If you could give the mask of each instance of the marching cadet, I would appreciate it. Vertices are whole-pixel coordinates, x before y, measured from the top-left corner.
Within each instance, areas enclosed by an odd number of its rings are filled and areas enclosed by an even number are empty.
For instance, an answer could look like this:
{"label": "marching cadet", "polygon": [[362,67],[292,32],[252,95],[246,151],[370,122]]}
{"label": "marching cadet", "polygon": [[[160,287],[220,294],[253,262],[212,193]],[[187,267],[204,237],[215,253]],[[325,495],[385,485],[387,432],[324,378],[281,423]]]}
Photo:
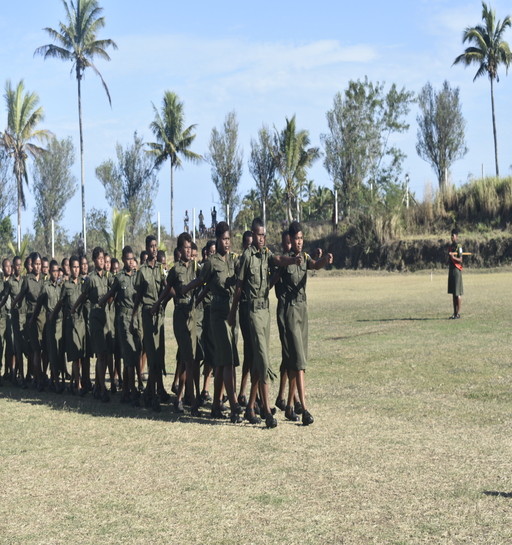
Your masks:
{"label": "marching cadet", "polygon": [[[3,380],[8,380],[13,381],[15,377],[15,365],[12,332],[11,316],[9,310],[10,306],[8,302],[0,309],[0,369],[1,369],[3,358],[5,353],[5,370],[3,376]],[[2,301],[8,289],[8,283],[12,273],[11,261],[7,258],[2,261],[2,275],[0,278],[0,301]],[[2,383],[2,377],[0,377],[0,386]]]}
{"label": "marching cadet", "polygon": [[[172,288],[175,293],[174,301],[175,305],[173,317],[173,328],[179,351],[180,359],[179,387],[175,406],[176,412],[184,413],[183,402],[183,397],[185,386],[189,394],[193,396],[194,388],[194,365],[196,342],[195,308],[191,297],[186,297],[182,292],[182,288],[190,283],[195,277],[195,271],[191,259],[191,246],[192,240],[189,233],[184,232],[178,236],[178,247],[180,254],[180,259],[170,271],[167,277],[167,285],[152,309],[153,314],[158,313],[161,304],[170,294]],[[192,413],[197,416],[199,403],[197,399],[192,405]]]}
{"label": "marching cadet", "polygon": [[[238,401],[241,406],[246,407],[247,405],[247,399],[245,393],[248,379],[252,366],[252,353],[249,322],[249,311],[248,302],[245,296],[245,292],[242,291],[239,304],[239,324],[242,335],[244,348],[243,356],[242,373],[238,397]],[[245,231],[242,238],[243,253],[252,245],[252,231]]]}
{"label": "marching cadet", "polygon": [[[2,301],[0,303],[0,309],[7,304],[9,305],[13,335],[13,346],[15,358],[15,372],[13,378],[13,385],[19,385],[23,389],[27,388],[24,372],[24,364],[23,360],[24,350],[23,327],[24,327],[26,310],[23,302],[21,300],[13,309],[12,302],[20,292],[23,281],[21,274],[22,264],[20,256],[16,256],[13,260],[12,265],[12,273],[4,288],[4,293]],[[19,374],[19,384],[16,374]]]}
{"label": "marching cadet", "polygon": [[[111,387],[111,393],[115,394],[117,390],[115,380],[116,370],[114,365],[115,347],[115,305],[110,301],[109,304],[105,306],[105,310],[107,321],[107,367],[109,372]],[[114,276],[111,271],[112,265],[112,261],[111,256],[107,253],[105,253],[105,277],[106,275],[109,291],[112,286]],[[120,382],[122,381],[120,369],[118,374]]]}
{"label": "marching cadet", "polygon": [[108,291],[108,280],[104,268],[104,252],[102,247],[95,247],[92,255],[95,266],[95,270],[90,273],[82,285],[82,293],[73,306],[70,313],[74,315],[78,308],[88,300],[90,301],[91,305],[89,316],[89,320],[91,339],[91,348],[97,359],[96,366],[96,386],[95,397],[105,402],[111,401],[110,400],[105,383],[108,349],[108,329],[106,313],[104,308],[99,306],[99,301]]}
{"label": "marching cadet", "polygon": [[251,391],[245,415],[249,422],[256,423],[257,419],[254,412],[258,382],[263,406],[262,415],[268,428],[275,428],[277,424],[270,407],[268,380],[275,377],[269,363],[270,318],[268,294],[269,290],[268,276],[272,265],[281,267],[293,264],[301,264],[302,260],[301,256],[294,257],[274,256],[265,245],[265,230],[261,218],[255,218],[252,223],[253,245],[244,252],[241,259],[239,276],[228,320],[228,324],[233,328],[236,320],[236,313],[242,290],[245,291],[249,306],[249,321],[253,354],[253,369]]}
{"label": "marching cadet", "polygon": [[151,403],[154,412],[160,412],[161,408],[159,399],[156,392],[157,386],[160,392],[164,393],[163,378],[165,371],[165,353],[164,320],[163,309],[157,309],[153,312],[155,305],[165,288],[165,272],[163,266],[156,261],[157,253],[157,240],[153,235],[147,235],[146,240],[146,250],[148,257],[145,263],[140,267],[135,280],[135,289],[137,293],[131,317],[130,332],[135,336],[135,325],[139,305],[142,304],[142,316],[144,347],[146,352],[148,368],[148,380],[145,395],[146,404]]}
{"label": "marching cadet", "polygon": [[[68,280],[64,281],[62,287],[59,301],[49,319],[50,322],[54,321],[56,312],[57,314],[63,306],[63,326],[65,350],[68,362],[72,362],[72,381],[74,378],[76,390],[82,398],[89,390],[86,388],[80,371],[84,372],[83,365],[85,356],[86,326],[83,311],[83,307],[78,309],[73,315],[71,309],[82,293],[82,284],[84,280],[80,278],[80,259],[76,256],[72,256],[69,260],[69,266],[70,272]],[[71,381],[70,391],[74,392],[73,384]]]}
{"label": "marching cadet", "polygon": [[118,338],[124,366],[124,375],[121,402],[131,402],[134,407],[139,406],[139,393],[135,384],[135,375],[136,369],[140,364],[141,343],[138,333],[138,323],[134,329],[134,333],[130,333],[130,326],[136,295],[135,283],[136,275],[134,268],[133,251],[130,246],[125,246],[122,251],[123,269],[115,275],[110,291],[98,302],[100,306],[105,305],[109,299],[114,298],[116,310],[116,340]]}
{"label": "marching cadet", "polygon": [[39,253],[33,252],[30,256],[30,267],[32,272],[28,273],[24,278],[20,291],[11,303],[11,311],[22,301],[26,302],[25,333],[25,350],[28,355],[29,365],[32,369],[32,375],[35,380],[38,391],[44,391],[46,379],[43,375],[41,364],[42,335],[44,324],[46,320],[43,316],[39,315],[36,320],[31,320],[36,304],[44,283],[41,272],[41,257]]}
{"label": "marching cadet", "polygon": [[54,312],[60,299],[62,288],[61,284],[58,282],[59,268],[57,261],[52,260],[49,265],[49,279],[43,286],[29,323],[30,329],[34,326],[42,309],[46,312],[46,343],[49,358],[51,374],[51,380],[50,389],[59,394],[64,391],[64,386],[60,384],[59,376],[61,372],[61,362],[63,354],[62,313],[61,311]]}
{"label": "marching cadet", "polygon": [[288,266],[281,271],[281,275],[284,293],[284,332],[286,340],[283,352],[284,363],[289,376],[289,386],[288,401],[285,410],[285,417],[292,421],[298,421],[299,417],[295,412],[293,404],[295,390],[297,390],[302,407],[302,424],[307,425],[314,423],[314,419],[307,409],[305,393],[305,373],[307,360],[308,342],[308,317],[306,295],[307,269],[317,270],[333,262],[333,256],[329,253],[322,258],[316,261],[303,251],[303,234],[301,224],[295,221],[290,224],[289,231],[291,246],[291,250],[287,255],[293,259],[301,258],[300,262]]}
{"label": "marching cadet", "polygon": [[200,276],[182,289],[184,295],[190,291],[204,285],[212,292],[212,300],[210,314],[211,319],[210,324],[211,332],[214,344],[214,365],[215,369],[214,384],[214,394],[211,414],[213,418],[224,418],[221,408],[223,384],[226,390],[230,403],[232,423],[241,423],[242,419],[240,415],[243,411],[237,400],[235,388],[235,367],[239,365],[239,360],[236,341],[235,326],[227,324],[227,318],[230,311],[230,305],[236,282],[236,257],[230,253],[230,231],[227,222],[219,222],[216,227],[216,253],[207,260],[201,269]]}
{"label": "marching cadet", "polygon": [[[83,314],[85,326],[85,356],[82,365],[82,384],[86,391],[92,391],[93,389],[90,376],[90,363],[93,356],[89,317],[91,308],[91,303],[88,298],[83,305],[80,312]],[[89,263],[86,256],[82,255],[80,258],[80,271],[81,289],[83,283],[87,281],[89,272]]]}

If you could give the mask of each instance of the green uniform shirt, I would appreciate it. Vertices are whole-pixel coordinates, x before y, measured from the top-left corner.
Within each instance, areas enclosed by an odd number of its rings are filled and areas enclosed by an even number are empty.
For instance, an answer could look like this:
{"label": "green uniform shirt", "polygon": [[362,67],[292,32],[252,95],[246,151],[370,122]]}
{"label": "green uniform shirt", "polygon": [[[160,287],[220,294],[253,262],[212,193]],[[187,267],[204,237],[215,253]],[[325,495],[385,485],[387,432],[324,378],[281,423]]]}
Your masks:
{"label": "green uniform shirt", "polygon": [[167,278],[167,282],[174,289],[176,296],[175,305],[184,304],[191,304],[192,298],[188,296],[184,296],[181,291],[182,287],[188,285],[196,276],[195,268],[191,260],[188,266],[180,260],[170,271]]}
{"label": "green uniform shirt", "polygon": [[[82,284],[86,281],[79,277],[76,284],[70,279],[61,284],[61,288],[60,299],[63,300],[63,308],[69,316],[71,309],[76,302],[80,296],[82,292]],[[83,308],[78,308],[75,314],[81,314]]]}
{"label": "green uniform shirt", "polygon": [[116,306],[123,309],[133,309],[136,293],[137,293],[135,283],[137,276],[136,270],[129,275],[124,268],[114,277],[113,285],[111,289],[115,292],[115,298]]}
{"label": "green uniform shirt", "polygon": [[151,307],[156,303],[161,293],[165,286],[165,279],[166,277],[165,270],[162,264],[156,262],[154,267],[151,267],[147,262],[141,266],[135,278],[135,290],[142,295],[142,303],[143,307]]}
{"label": "green uniform shirt", "polygon": [[[311,258],[307,253],[303,252],[300,254],[303,258],[301,265],[294,264],[281,268],[280,275],[282,293],[285,298],[290,299],[300,299],[305,300],[306,293],[307,271],[311,265]],[[297,254],[292,251],[284,254],[289,257],[296,257]]]}
{"label": "green uniform shirt", "polygon": [[237,259],[231,254],[225,254],[225,259],[217,253],[209,257],[209,258],[200,271],[200,277],[203,283],[207,285],[214,299],[219,298],[229,299],[233,297],[235,287],[237,278],[235,270]]}
{"label": "green uniform shirt", "polygon": [[253,246],[244,251],[241,260],[239,277],[243,284],[243,288],[247,300],[252,300],[261,298],[268,299],[269,287],[268,281],[270,268],[273,264],[273,253],[266,247],[260,250]]}
{"label": "green uniform shirt", "polygon": [[[44,284],[40,294],[38,300],[46,311],[48,316],[55,308],[61,297],[62,289],[62,284],[57,282],[54,285],[50,280]],[[62,308],[55,317],[56,320],[62,319]]]}
{"label": "green uniform shirt", "polygon": [[42,290],[44,283],[42,275],[41,274],[38,281],[33,273],[29,273],[26,277],[24,277],[20,292],[24,298],[26,303],[26,310],[27,314],[33,312],[35,308],[38,298]]}
{"label": "green uniform shirt", "polygon": [[98,305],[99,300],[106,295],[109,289],[108,285],[109,281],[107,274],[104,270],[101,276],[98,271],[96,270],[89,274],[87,278],[82,285],[82,293],[86,293],[91,305],[91,311],[101,309],[103,311],[105,310]]}

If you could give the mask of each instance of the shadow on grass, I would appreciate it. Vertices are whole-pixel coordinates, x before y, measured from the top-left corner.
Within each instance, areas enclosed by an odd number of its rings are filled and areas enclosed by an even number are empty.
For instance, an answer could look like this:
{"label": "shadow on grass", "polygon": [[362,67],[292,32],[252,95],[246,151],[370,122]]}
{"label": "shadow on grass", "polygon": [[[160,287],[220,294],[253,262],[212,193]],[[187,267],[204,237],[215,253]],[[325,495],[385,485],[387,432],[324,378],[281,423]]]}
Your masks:
{"label": "shadow on grass", "polygon": [[82,397],[65,392],[61,394],[46,391],[40,392],[31,388],[24,390],[4,384],[0,389],[0,398],[15,402],[41,406],[46,406],[51,409],[89,415],[95,417],[120,418],[126,418],[172,422],[192,423],[206,425],[232,424],[229,419],[229,412],[224,413],[227,419],[213,419],[209,416],[211,408],[209,403],[200,409],[201,416],[193,417],[188,413],[175,413],[173,403],[161,404],[161,413],[154,413],[151,408],[145,408],[141,399],[141,407],[132,407],[130,403],[120,404],[121,393],[110,395],[110,401],[106,403],[93,399],[92,393]]}
{"label": "shadow on grass", "polygon": [[436,321],[445,320],[445,318],[436,318],[391,318],[369,319],[360,319],[355,321],[361,323],[368,322],[392,322],[415,321]]}
{"label": "shadow on grass", "polygon": [[512,498],[512,492],[492,491],[483,491],[483,494],[487,496],[496,497]]}

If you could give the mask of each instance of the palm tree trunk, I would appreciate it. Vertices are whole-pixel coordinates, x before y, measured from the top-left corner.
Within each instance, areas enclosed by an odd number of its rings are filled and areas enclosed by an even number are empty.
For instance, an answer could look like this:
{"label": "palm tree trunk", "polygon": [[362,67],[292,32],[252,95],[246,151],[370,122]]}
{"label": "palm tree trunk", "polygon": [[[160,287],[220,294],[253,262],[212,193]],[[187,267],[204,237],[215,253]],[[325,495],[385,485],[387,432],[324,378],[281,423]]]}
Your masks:
{"label": "palm tree trunk", "polygon": [[21,176],[17,172],[17,191],[18,195],[17,226],[17,250],[19,255],[21,247],[21,185],[22,181]]}
{"label": "palm tree trunk", "polygon": [[79,68],[77,66],[78,96],[79,124],[80,151],[81,157],[81,187],[82,209],[82,222],[81,231],[83,232],[84,254],[88,253],[87,252],[86,229],[85,194],[85,184],[84,161],[83,129],[82,124],[81,88],[81,76]]}
{"label": "palm tree trunk", "polygon": [[496,176],[499,177],[498,153],[497,133],[496,126],[495,112],[494,95],[493,79],[491,76],[490,80],[491,86],[491,96],[492,114],[493,132],[494,140],[495,154],[495,158]]}
{"label": "palm tree trunk", "polygon": [[170,213],[171,233],[171,237],[174,237],[174,182],[174,167],[171,160],[171,174],[170,197]]}

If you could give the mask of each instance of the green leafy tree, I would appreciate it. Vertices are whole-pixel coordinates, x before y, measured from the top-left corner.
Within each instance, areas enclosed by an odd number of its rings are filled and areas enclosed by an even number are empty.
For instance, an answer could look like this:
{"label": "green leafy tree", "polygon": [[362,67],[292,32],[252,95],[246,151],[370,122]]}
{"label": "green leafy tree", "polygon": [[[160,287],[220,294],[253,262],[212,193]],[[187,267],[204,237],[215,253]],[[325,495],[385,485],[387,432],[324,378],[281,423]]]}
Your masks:
{"label": "green leafy tree", "polygon": [[9,154],[11,158],[17,186],[17,207],[18,219],[17,248],[20,249],[21,241],[21,209],[26,207],[26,203],[23,182],[28,186],[28,178],[27,161],[29,157],[36,158],[46,150],[37,145],[33,141],[46,142],[52,134],[47,130],[36,129],[37,125],[44,119],[44,111],[42,107],[38,107],[40,97],[34,92],[25,92],[23,80],[19,82],[16,89],[12,88],[10,80],[7,80],[4,97],[6,101],[7,113],[7,127],[5,131],[0,137],[0,143]]}
{"label": "green leafy tree", "polygon": [[114,208],[121,210],[126,210],[129,215],[127,228],[130,239],[133,243],[147,224],[147,219],[152,216],[154,197],[158,191],[159,184],[153,160],[144,149],[145,145],[143,139],[138,137],[135,131],[133,144],[123,148],[118,142],[116,149],[117,163],[110,159],[106,161],[96,168],[96,176],[101,182],[105,189],[107,202]]}
{"label": "green leafy tree", "polygon": [[266,218],[270,194],[275,177],[277,166],[272,153],[273,140],[269,129],[264,125],[258,132],[258,140],[251,139],[251,154],[248,162],[249,170],[256,184],[257,193],[260,204],[260,210],[264,206],[263,220],[266,222]]}
{"label": "green leafy tree", "polygon": [[407,131],[409,127],[405,120],[413,100],[413,93],[403,89],[399,90],[394,83],[386,94],[383,84],[369,82],[367,78],[363,81],[350,81],[348,87],[344,92],[335,94],[332,110],[327,111],[329,133],[321,135],[325,151],[325,159],[324,164],[336,187],[340,192],[342,210],[348,215],[356,208],[380,194],[384,195],[391,185],[397,185],[403,160],[406,156],[391,141],[392,135]]}
{"label": "green leafy tree", "polygon": [[209,145],[209,153],[206,157],[207,162],[212,166],[211,173],[212,179],[217,189],[219,196],[227,221],[230,226],[236,210],[240,204],[240,197],[238,193],[238,189],[243,169],[243,151],[238,144],[238,123],[235,111],[233,111],[228,113],[225,119],[222,130],[218,130],[214,127],[211,134]]}
{"label": "green leafy tree", "polygon": [[290,119],[286,118],[286,126],[282,131],[276,134],[272,151],[277,170],[284,184],[284,189],[286,197],[286,213],[288,221],[293,221],[292,208],[292,203],[295,198],[297,212],[299,212],[300,202],[300,196],[305,182],[308,169],[312,166],[314,162],[320,158],[321,153],[318,147],[310,147],[309,131],[305,130],[296,131],[296,117],[295,115]]}
{"label": "green leafy tree", "polygon": [[466,123],[462,114],[459,96],[459,88],[452,89],[447,80],[440,91],[435,91],[429,81],[418,94],[418,103],[420,112],[417,116],[418,128],[416,149],[419,156],[431,165],[438,179],[440,190],[444,190],[446,186],[446,175],[454,161],[463,158],[468,152],[465,140],[465,129]]}
{"label": "green leafy tree", "polygon": [[499,82],[498,67],[503,64],[508,72],[512,56],[509,44],[504,39],[505,30],[512,26],[512,19],[509,14],[502,20],[496,21],[496,12],[489,7],[486,3],[482,2],[482,24],[472,27],[467,27],[463,33],[463,43],[473,44],[466,48],[464,52],[456,58],[453,64],[461,64],[465,66],[477,65],[478,69],[473,81],[482,76],[487,75],[490,81],[493,132],[495,152],[495,158],[496,176],[499,176],[498,149],[494,95],[494,81]]}
{"label": "green leafy tree", "polygon": [[184,104],[175,92],[165,91],[163,99],[161,113],[152,102],[155,118],[149,126],[158,142],[147,144],[151,148],[148,152],[154,157],[155,167],[159,168],[167,160],[171,161],[170,178],[171,208],[170,213],[171,237],[174,237],[174,170],[182,167],[182,159],[198,164],[203,160],[202,156],[189,149],[196,137],[194,133],[196,125],[185,127]]}
{"label": "green leafy tree", "polygon": [[[34,217],[34,227],[37,235],[41,234],[44,247],[39,248],[48,254],[51,248],[51,221],[55,222],[57,231],[62,237],[63,233],[59,228],[58,224],[62,220],[66,206],[77,190],[77,181],[71,170],[75,160],[75,152],[71,136],[66,139],[59,140],[53,137],[49,142],[46,152],[37,157],[34,161],[33,188],[35,200]],[[63,241],[60,241],[61,246]]]}
{"label": "green leafy tree", "polygon": [[16,193],[13,173],[9,154],[6,149],[0,147],[0,219],[4,219],[14,213],[16,209]]}
{"label": "green leafy tree", "polygon": [[85,195],[85,177],[82,117],[81,83],[86,69],[91,68],[95,74],[99,76],[108,98],[110,105],[111,101],[109,90],[101,74],[93,62],[97,58],[110,61],[110,57],[106,51],[110,47],[117,49],[116,43],[110,39],[98,39],[98,33],[105,25],[105,18],[101,16],[103,8],[99,7],[97,0],[62,0],[66,15],[66,23],[59,23],[59,31],[49,28],[44,29],[55,43],[42,46],[36,49],[34,55],[42,55],[44,59],[55,58],[72,62],[72,68],[75,72],[78,86],[78,103],[81,163],[82,226],[85,249],[87,245]]}

